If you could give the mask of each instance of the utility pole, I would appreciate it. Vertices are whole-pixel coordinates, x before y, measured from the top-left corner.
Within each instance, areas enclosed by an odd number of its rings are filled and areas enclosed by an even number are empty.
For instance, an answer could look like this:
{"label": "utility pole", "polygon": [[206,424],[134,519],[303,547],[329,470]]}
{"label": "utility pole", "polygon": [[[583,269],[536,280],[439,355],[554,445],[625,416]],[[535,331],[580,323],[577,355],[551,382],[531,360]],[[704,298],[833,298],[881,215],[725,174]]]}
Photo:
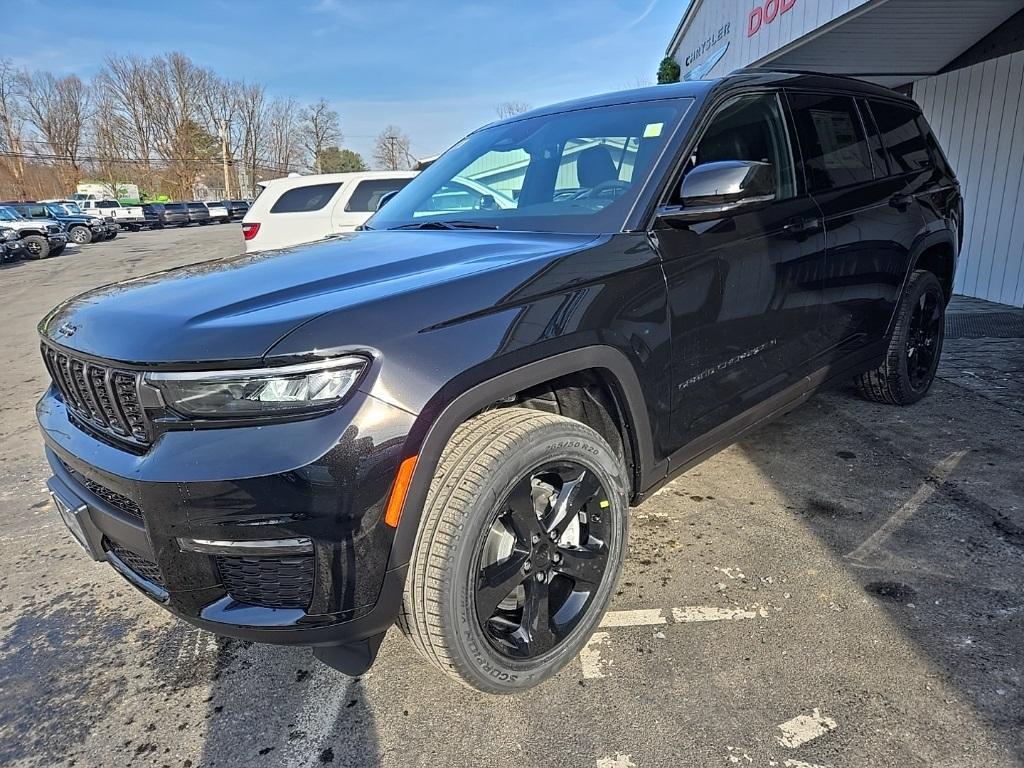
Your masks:
{"label": "utility pole", "polygon": [[228,121],[222,119],[220,122],[220,133],[222,154],[223,172],[225,191],[225,197],[229,199],[233,198],[231,184],[231,164],[229,156],[228,137]]}

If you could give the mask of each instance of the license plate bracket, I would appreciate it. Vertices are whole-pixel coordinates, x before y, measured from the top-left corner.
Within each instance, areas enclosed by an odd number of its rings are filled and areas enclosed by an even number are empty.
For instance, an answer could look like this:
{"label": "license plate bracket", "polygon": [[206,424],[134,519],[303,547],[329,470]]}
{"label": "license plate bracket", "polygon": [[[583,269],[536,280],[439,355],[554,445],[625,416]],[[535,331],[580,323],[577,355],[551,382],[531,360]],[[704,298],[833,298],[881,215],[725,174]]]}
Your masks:
{"label": "license plate bracket", "polygon": [[104,559],[95,542],[95,537],[89,534],[95,530],[90,519],[87,505],[55,478],[48,483],[50,497],[59,515],[73,537],[83,548],[93,560],[100,560]]}

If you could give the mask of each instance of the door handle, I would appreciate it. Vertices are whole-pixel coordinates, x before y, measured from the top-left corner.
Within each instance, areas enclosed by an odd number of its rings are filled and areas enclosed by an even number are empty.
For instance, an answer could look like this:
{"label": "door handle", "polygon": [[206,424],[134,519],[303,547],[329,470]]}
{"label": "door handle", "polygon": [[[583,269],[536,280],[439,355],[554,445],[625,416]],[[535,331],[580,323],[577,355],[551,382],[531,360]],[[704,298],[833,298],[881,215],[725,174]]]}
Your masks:
{"label": "door handle", "polygon": [[799,217],[791,220],[784,226],[784,230],[789,233],[794,235],[803,236],[822,230],[822,224],[820,219],[808,217]]}
{"label": "door handle", "polygon": [[916,199],[914,195],[908,194],[897,194],[890,198],[889,205],[904,213]]}

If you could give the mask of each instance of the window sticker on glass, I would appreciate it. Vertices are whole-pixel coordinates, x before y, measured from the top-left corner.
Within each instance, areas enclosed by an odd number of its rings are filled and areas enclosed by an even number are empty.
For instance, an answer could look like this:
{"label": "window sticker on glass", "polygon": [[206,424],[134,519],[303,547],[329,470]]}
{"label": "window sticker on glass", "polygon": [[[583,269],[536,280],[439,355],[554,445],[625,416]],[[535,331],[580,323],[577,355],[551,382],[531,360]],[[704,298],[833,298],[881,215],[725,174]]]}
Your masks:
{"label": "window sticker on glass", "polygon": [[661,135],[663,127],[663,123],[659,122],[660,123],[650,123],[646,125],[643,136],[646,138],[655,138]]}
{"label": "window sticker on glass", "polygon": [[858,135],[854,125],[852,116],[848,113],[828,110],[811,109],[810,113],[822,146],[824,167],[828,169],[841,169],[858,165],[860,161],[857,150]]}

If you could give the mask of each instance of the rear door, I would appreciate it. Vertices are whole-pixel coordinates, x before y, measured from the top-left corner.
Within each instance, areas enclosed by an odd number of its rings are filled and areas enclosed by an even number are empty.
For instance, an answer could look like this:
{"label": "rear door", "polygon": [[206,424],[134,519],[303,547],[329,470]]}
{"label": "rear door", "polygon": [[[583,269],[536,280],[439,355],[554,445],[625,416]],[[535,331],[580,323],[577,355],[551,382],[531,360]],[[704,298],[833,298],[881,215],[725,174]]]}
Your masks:
{"label": "rear door", "polygon": [[392,192],[397,192],[412,180],[408,178],[373,178],[359,180],[353,184],[349,183],[347,193],[343,194],[335,205],[333,215],[333,230],[337,232],[351,231],[368,220],[377,207],[382,197]]}
{"label": "rear door", "polygon": [[789,92],[789,99],[804,159],[804,171],[810,191],[823,212],[827,237],[828,257],[823,289],[822,330],[828,340],[828,357],[836,360],[852,353],[869,355],[885,337],[907,272],[911,250],[924,222],[914,198],[914,174],[891,169],[888,154],[865,101],[846,94]]}
{"label": "rear door", "polygon": [[672,224],[669,216],[653,231],[666,273],[672,318],[673,382],[673,425],[681,444],[687,444],[764,401],[806,375],[808,362],[815,356],[819,342],[815,336],[820,306],[820,276],[825,257],[825,242],[817,207],[800,183],[782,101],[776,92],[741,95],[718,107],[672,185],[668,206],[681,205],[679,191],[683,178],[695,165],[726,160],[768,161],[776,170],[776,199],[766,206],[698,224]]}

